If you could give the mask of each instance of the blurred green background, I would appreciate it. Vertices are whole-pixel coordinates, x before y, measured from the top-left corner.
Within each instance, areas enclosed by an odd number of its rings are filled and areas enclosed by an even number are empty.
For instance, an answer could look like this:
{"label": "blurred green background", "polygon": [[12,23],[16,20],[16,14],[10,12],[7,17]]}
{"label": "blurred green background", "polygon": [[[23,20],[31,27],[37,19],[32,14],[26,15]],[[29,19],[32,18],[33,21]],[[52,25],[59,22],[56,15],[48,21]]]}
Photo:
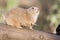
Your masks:
{"label": "blurred green background", "polygon": [[[39,16],[37,23],[38,26],[34,27],[34,29],[39,30],[41,30],[52,33],[56,33],[56,28],[59,23],[60,25],[60,0],[39,0],[35,1],[37,0],[33,1],[35,0],[31,1],[33,0],[27,0],[29,1],[25,0],[0,0],[0,23],[4,23],[4,21],[2,15],[3,14],[7,13],[10,9],[17,7],[22,7],[26,8],[27,7],[36,6],[40,8],[41,14]],[[36,3],[34,2],[36,1]],[[20,1],[21,1],[21,2],[20,3]],[[39,3],[39,1],[40,1],[40,2]],[[19,2],[19,3],[18,4],[18,2]],[[25,4],[25,2],[26,2],[26,3]]]}

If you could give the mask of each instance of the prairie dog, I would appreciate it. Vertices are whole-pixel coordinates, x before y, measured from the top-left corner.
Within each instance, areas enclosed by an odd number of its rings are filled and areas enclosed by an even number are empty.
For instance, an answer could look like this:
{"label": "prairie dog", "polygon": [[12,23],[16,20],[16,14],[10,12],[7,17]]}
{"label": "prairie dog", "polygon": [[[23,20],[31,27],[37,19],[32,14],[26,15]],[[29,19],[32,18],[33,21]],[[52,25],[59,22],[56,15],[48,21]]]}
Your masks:
{"label": "prairie dog", "polygon": [[6,13],[8,14],[3,15],[3,17],[7,24],[18,28],[22,28],[21,24],[22,25],[28,27],[31,29],[32,29],[32,24],[33,26],[36,22],[39,14],[39,9],[36,7],[31,7],[27,9],[19,8],[14,8],[11,10]]}

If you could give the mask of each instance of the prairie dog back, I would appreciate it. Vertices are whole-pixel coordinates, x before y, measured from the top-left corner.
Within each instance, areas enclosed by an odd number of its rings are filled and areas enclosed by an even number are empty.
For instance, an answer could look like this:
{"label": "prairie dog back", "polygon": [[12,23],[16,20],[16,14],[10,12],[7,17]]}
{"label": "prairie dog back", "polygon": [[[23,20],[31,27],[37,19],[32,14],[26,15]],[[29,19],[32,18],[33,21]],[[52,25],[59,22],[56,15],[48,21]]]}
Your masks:
{"label": "prairie dog back", "polygon": [[14,8],[8,12],[8,13],[3,16],[7,24],[18,28],[22,28],[21,25],[29,27],[31,30],[32,28],[32,24],[35,24],[36,20],[37,22],[37,17],[38,15],[36,14],[39,14],[39,11],[37,7],[31,7],[27,9],[19,8]]}

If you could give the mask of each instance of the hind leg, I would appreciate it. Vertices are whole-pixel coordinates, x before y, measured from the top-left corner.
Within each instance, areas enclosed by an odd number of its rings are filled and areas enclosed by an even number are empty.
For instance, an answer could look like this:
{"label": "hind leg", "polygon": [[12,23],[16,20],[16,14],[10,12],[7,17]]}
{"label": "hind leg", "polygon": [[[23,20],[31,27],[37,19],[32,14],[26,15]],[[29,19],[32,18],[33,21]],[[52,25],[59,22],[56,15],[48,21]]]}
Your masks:
{"label": "hind leg", "polygon": [[19,23],[15,26],[18,28],[22,28],[21,24]]}
{"label": "hind leg", "polygon": [[23,28],[19,26],[18,26],[17,28]]}
{"label": "hind leg", "polygon": [[16,27],[18,28],[23,28],[20,26],[20,25]]}

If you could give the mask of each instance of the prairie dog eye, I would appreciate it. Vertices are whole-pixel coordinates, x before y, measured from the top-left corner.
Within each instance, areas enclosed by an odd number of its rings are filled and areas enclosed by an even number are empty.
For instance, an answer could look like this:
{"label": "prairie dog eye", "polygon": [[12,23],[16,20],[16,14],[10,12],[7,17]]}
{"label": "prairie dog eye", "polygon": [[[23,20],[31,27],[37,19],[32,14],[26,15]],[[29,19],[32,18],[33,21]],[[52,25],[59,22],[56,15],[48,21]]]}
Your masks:
{"label": "prairie dog eye", "polygon": [[33,6],[32,9],[34,9]]}

